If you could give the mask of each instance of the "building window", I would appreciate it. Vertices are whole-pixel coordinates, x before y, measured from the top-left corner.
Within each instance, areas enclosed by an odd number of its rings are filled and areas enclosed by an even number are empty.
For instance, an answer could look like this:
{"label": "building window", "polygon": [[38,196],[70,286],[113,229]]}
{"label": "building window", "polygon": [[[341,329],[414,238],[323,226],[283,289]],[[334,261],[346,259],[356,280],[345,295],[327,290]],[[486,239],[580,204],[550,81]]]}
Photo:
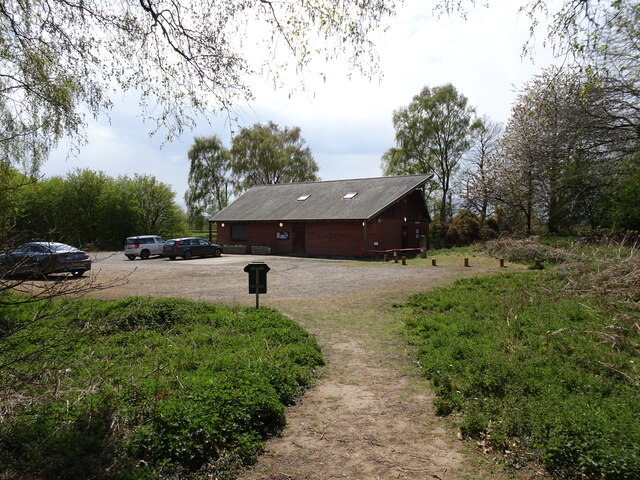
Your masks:
{"label": "building window", "polygon": [[246,241],[247,237],[246,232],[246,224],[231,224],[230,229],[230,235],[232,241]]}

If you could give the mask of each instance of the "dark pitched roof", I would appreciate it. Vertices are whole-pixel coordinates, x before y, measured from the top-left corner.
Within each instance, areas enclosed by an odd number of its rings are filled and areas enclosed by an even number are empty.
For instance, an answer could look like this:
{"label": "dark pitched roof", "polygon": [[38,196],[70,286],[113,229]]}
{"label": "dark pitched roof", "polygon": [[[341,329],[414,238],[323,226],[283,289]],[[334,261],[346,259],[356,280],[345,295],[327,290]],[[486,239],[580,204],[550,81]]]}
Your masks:
{"label": "dark pitched roof", "polygon": [[[314,220],[366,220],[374,217],[386,208],[421,187],[430,179],[431,175],[411,175],[358,179],[254,186],[233,202],[214,216],[210,221],[291,221]],[[343,198],[350,193],[357,193],[352,199]]]}

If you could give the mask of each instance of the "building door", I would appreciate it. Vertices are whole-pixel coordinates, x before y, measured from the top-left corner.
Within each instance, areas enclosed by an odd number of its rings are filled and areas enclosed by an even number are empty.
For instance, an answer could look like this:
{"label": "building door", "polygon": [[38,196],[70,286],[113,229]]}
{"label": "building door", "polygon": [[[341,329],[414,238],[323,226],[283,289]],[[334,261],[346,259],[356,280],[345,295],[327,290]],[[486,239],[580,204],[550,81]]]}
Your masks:
{"label": "building door", "polygon": [[408,248],[408,227],[405,225],[402,226],[401,237],[401,248],[404,249]]}
{"label": "building door", "polygon": [[305,238],[306,234],[305,229],[305,223],[293,223],[293,253],[305,253],[306,249],[305,248]]}

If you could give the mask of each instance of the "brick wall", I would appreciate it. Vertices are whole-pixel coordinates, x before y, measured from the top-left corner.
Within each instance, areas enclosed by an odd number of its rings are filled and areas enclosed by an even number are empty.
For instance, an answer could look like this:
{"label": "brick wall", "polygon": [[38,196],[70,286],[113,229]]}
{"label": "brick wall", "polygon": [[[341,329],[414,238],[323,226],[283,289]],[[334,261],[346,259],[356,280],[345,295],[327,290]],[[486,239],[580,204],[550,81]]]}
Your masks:
{"label": "brick wall", "polygon": [[[416,222],[393,218],[379,218],[367,223],[366,227],[359,221],[342,221],[304,222],[304,253],[309,255],[326,256],[359,256],[362,247],[366,250],[386,250],[398,248],[420,248],[420,235],[427,235],[428,225],[426,221]],[[293,222],[282,222],[283,226],[279,226],[279,222],[246,222],[246,241],[230,240],[231,224],[227,222],[224,227],[218,222],[217,229],[217,242],[224,245],[269,245],[273,254],[294,254]],[[404,245],[402,240],[403,226],[406,230],[406,241]]]}

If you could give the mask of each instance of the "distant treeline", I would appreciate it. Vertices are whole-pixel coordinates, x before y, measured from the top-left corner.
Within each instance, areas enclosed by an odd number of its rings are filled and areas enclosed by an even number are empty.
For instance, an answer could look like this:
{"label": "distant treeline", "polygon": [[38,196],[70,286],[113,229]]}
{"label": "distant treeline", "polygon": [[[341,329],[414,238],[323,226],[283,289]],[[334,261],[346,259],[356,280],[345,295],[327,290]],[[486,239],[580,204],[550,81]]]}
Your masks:
{"label": "distant treeline", "polygon": [[153,234],[171,237],[184,233],[187,228],[185,214],[175,200],[175,194],[169,185],[160,182],[153,176],[135,174],[133,178],[126,176],[112,178],[103,173],[85,169],[72,172],[63,177],[55,177],[39,180],[23,175],[11,167],[5,167],[0,186],[4,201],[0,207],[0,222],[2,241],[12,243],[32,239],[59,241],[83,248],[113,249],[122,247],[124,239],[128,236],[143,234]]}

